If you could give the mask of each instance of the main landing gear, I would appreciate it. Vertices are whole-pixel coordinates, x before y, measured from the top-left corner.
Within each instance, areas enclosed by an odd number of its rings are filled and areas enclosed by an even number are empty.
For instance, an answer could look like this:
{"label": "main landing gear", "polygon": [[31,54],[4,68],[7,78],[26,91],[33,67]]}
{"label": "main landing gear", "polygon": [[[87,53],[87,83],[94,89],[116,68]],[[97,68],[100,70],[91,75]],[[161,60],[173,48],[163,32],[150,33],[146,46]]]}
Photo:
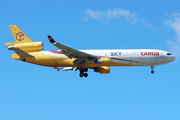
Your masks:
{"label": "main landing gear", "polygon": [[88,75],[88,74],[84,72],[88,72],[88,68],[81,68],[79,69],[80,73],[79,76],[81,77],[85,76],[83,77],[87,77]]}
{"label": "main landing gear", "polygon": [[153,75],[154,71],[154,69],[153,71],[154,67],[155,66],[151,66],[151,72]]}
{"label": "main landing gear", "polygon": [[88,75],[88,74],[84,72],[88,72],[88,68],[83,68],[85,67],[85,63],[84,59],[81,63],[83,67],[81,68],[79,68],[80,73],[79,76],[81,77],[85,76],[83,77],[87,77]]}

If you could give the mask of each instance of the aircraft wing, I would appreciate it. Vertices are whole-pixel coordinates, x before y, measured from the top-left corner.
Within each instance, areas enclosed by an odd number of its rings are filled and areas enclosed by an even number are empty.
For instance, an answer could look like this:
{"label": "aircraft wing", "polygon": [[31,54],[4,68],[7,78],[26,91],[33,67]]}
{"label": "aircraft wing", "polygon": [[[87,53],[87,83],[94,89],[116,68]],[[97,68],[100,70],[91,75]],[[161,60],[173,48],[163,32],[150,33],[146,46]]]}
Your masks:
{"label": "aircraft wing", "polygon": [[91,60],[95,60],[98,58],[96,56],[86,53],[82,52],[66,46],[56,42],[51,36],[48,36],[50,42],[54,45],[60,49],[62,49],[61,52],[65,55],[71,59],[74,58],[78,58],[80,60],[85,60],[86,59]]}

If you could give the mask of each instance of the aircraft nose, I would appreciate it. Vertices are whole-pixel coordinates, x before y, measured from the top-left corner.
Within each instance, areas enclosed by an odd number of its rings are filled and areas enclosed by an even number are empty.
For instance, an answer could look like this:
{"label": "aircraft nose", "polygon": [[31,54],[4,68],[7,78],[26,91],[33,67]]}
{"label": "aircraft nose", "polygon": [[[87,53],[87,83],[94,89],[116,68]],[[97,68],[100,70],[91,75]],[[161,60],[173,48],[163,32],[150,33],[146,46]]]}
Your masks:
{"label": "aircraft nose", "polygon": [[171,56],[169,59],[171,62],[175,60],[176,59],[175,56]]}
{"label": "aircraft nose", "polygon": [[175,56],[173,56],[172,61],[174,61],[176,59]]}

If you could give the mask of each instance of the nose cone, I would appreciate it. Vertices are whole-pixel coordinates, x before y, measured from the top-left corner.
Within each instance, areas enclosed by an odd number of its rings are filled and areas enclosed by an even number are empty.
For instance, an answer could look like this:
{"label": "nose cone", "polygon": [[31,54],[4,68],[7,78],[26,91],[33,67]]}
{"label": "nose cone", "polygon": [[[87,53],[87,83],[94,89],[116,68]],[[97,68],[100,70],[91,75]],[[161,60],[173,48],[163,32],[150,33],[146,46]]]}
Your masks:
{"label": "nose cone", "polygon": [[174,55],[172,58],[172,62],[173,61],[176,59]]}
{"label": "nose cone", "polygon": [[175,56],[172,55],[168,57],[168,61],[171,62],[175,60],[176,59]]}

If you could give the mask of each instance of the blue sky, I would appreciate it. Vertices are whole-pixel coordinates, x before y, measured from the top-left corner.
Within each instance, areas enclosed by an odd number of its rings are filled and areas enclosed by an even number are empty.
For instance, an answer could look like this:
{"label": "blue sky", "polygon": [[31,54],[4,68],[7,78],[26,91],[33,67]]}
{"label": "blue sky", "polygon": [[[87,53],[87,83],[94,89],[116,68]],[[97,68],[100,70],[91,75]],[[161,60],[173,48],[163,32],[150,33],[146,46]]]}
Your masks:
{"label": "blue sky", "polygon": [[[11,0],[1,1],[0,13],[1,51],[1,61],[0,70],[1,74],[0,79],[0,120],[9,120],[64,120],[122,120],[180,120],[180,83],[179,79],[180,67],[180,9],[179,7],[180,1],[174,0],[148,0],[144,1],[140,0],[106,0],[102,1],[92,0],[70,0],[66,1],[46,0],[32,1]],[[12,51],[7,50],[3,45],[7,42],[15,42],[8,25],[17,25],[34,41],[40,41],[44,42],[45,50],[56,50],[57,48],[50,44],[46,35],[52,35],[55,40],[63,44],[76,49],[159,49],[172,52],[176,57],[175,61],[168,64],[155,67],[153,76],[150,72],[150,67],[110,67],[110,74],[102,75],[89,70],[89,74],[88,78],[79,78],[79,71],[71,72],[58,72],[52,68],[35,65],[11,59]]]}

